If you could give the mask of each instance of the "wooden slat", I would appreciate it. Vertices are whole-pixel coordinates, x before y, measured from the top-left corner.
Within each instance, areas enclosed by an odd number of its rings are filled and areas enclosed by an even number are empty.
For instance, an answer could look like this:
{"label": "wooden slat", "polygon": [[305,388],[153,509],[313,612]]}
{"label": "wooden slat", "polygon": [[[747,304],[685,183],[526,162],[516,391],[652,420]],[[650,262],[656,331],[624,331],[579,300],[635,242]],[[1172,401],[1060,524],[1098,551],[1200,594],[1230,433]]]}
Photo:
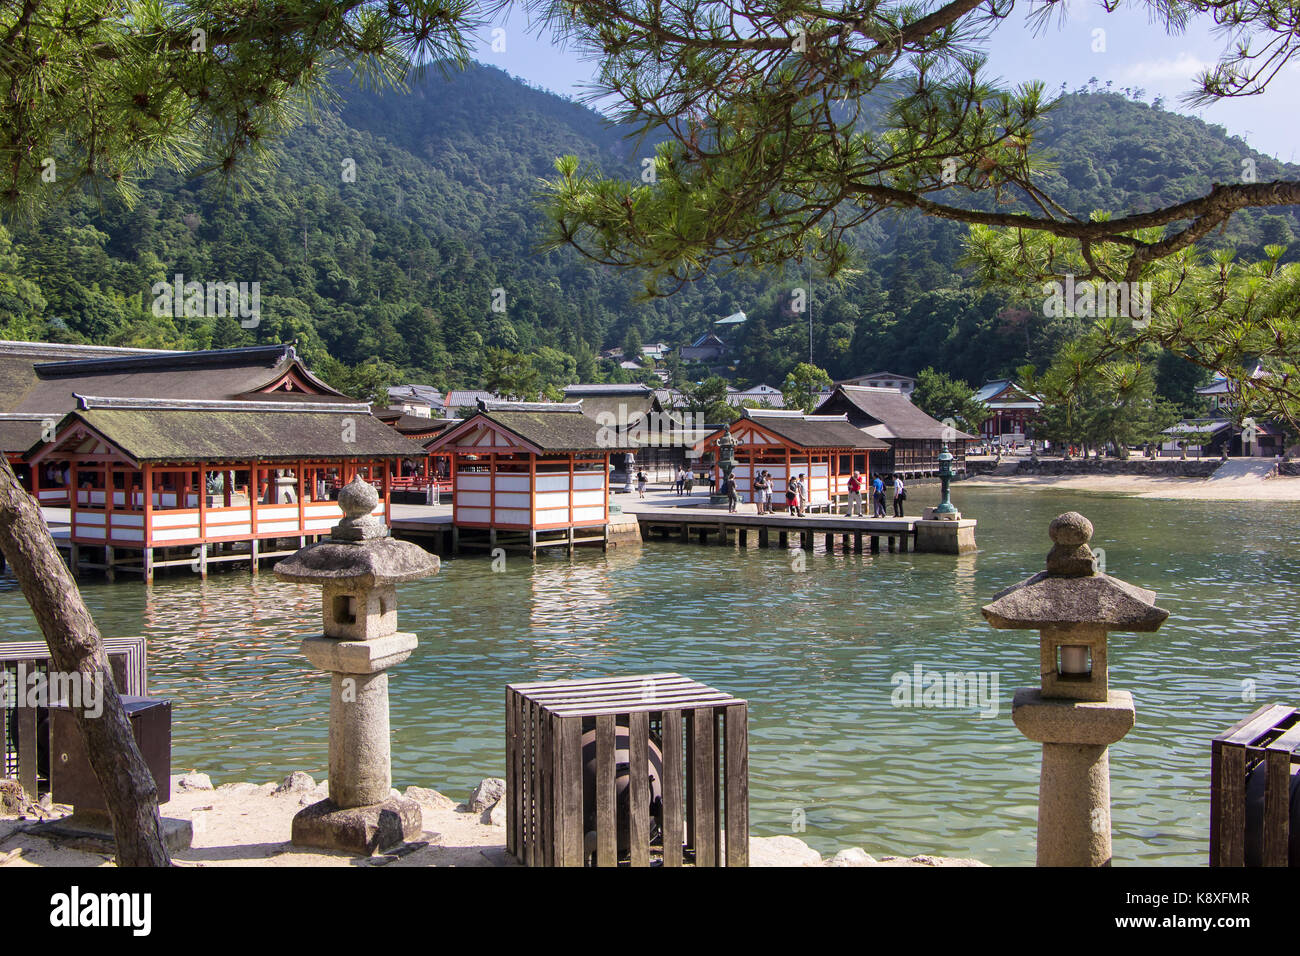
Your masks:
{"label": "wooden slat", "polygon": [[617,865],[615,778],[615,716],[607,715],[596,718],[596,805],[597,865],[603,867]]}
{"label": "wooden slat", "polygon": [[725,769],[726,863],[728,867],[749,865],[748,753],[747,726],[747,704],[729,706],[725,712]]}
{"label": "wooden slat", "polygon": [[543,860],[540,854],[541,844],[541,802],[540,795],[541,781],[540,774],[541,764],[540,759],[541,709],[531,702],[528,709],[531,763],[528,814],[530,832],[529,841],[530,866],[543,866]]}
{"label": "wooden slat", "polygon": [[551,723],[553,718],[546,710],[538,708],[538,728],[540,741],[538,751],[538,777],[540,784],[537,790],[538,850],[538,858],[541,866],[554,866],[551,789],[553,785],[552,768],[552,746]]}
{"label": "wooden slat", "polygon": [[519,752],[516,695],[508,686],[505,693],[506,746],[506,811],[507,815],[506,828],[506,849],[508,854],[517,858],[519,845],[517,838],[517,809],[516,796],[519,786],[517,768]]}
{"label": "wooden slat", "polygon": [[715,712],[710,708],[699,708],[693,712],[693,729],[694,743],[693,752],[695,797],[692,803],[695,820],[694,832],[696,859],[696,865],[702,867],[712,867],[717,865],[717,817],[716,810],[717,788],[716,774],[717,770],[715,733]]}
{"label": "wooden slat", "polygon": [[682,866],[683,825],[683,742],[682,713],[678,711],[664,711],[663,716],[663,756],[664,760],[663,801],[663,860],[665,866]]}
{"label": "wooden slat", "polygon": [[561,690],[567,688],[581,688],[605,685],[614,686],[632,683],[639,683],[647,678],[660,679],[678,678],[688,680],[678,673],[667,672],[661,673],[621,677],[572,679],[540,682],[514,683],[507,685],[514,691],[528,695],[533,691],[546,690]]}
{"label": "wooden slat", "polygon": [[563,824],[560,836],[560,866],[580,867],[584,865],[584,842],[583,773],[581,757],[581,718],[572,718],[559,720],[560,750],[561,756],[559,790]]}
{"label": "wooden slat", "polygon": [[1262,865],[1268,867],[1288,867],[1289,845],[1290,789],[1290,754],[1286,749],[1270,747],[1266,751],[1265,761],[1266,783]]}
{"label": "wooden slat", "polygon": [[[38,756],[37,733],[37,714],[35,708],[20,706],[15,711],[18,742],[18,781],[32,800],[38,799]],[[19,694],[24,691],[20,687]]]}
{"label": "wooden slat", "polygon": [[1219,834],[1220,846],[1220,866],[1239,867],[1244,866],[1245,794],[1245,748],[1238,746],[1224,746],[1221,753],[1221,767],[1219,800],[1222,810],[1221,829]]}
{"label": "wooden slat", "polygon": [[695,804],[699,794],[695,780],[696,763],[695,759],[696,741],[695,722],[696,716],[693,710],[684,711],[685,721],[685,842],[688,849],[694,854],[697,840],[695,828],[697,822]]}
{"label": "wooden slat", "polygon": [[524,863],[528,866],[535,866],[535,830],[532,819],[532,793],[535,783],[534,758],[535,738],[533,733],[532,710],[533,705],[525,698],[521,698],[521,744],[524,749],[521,767],[523,782],[521,789],[521,843],[524,849]]}
{"label": "wooden slat", "polygon": [[641,712],[629,714],[629,841],[631,865],[635,867],[648,867],[650,862],[649,851],[650,834],[649,811],[650,794],[649,787],[649,764],[648,755],[649,723],[648,714]]}

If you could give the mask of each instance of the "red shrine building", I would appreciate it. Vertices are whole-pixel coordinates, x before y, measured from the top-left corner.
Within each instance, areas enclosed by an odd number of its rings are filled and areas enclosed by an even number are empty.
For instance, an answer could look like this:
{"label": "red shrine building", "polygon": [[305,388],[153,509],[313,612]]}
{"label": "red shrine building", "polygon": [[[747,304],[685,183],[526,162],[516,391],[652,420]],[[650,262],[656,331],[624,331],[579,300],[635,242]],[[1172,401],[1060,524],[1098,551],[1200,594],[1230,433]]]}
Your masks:
{"label": "red shrine building", "polygon": [[381,492],[376,514],[388,519],[392,479],[404,460],[424,457],[420,446],[371,415],[369,405],[355,402],[312,375],[289,345],[195,352],[151,351],[1,342],[0,443],[28,490],[46,510],[57,541],[68,550],[72,568],[140,573],[148,582],[158,567],[187,566],[205,575],[211,563],[243,560],[256,573],[260,558],[284,555],[329,532],[343,515],[332,496],[358,474]]}

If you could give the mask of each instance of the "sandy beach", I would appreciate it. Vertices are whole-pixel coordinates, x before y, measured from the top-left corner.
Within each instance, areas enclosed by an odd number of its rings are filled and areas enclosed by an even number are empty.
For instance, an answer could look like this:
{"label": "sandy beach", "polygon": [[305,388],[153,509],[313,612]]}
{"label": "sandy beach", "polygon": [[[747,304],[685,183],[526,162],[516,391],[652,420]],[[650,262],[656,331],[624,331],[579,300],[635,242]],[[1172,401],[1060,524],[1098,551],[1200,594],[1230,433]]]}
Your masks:
{"label": "sandy beach", "polygon": [[[327,784],[302,773],[291,774],[278,784],[228,783],[214,787],[204,774],[172,777],[172,799],[160,808],[163,817],[191,821],[193,829],[192,847],[172,854],[176,867],[248,866],[281,867],[397,866],[402,867],[489,867],[518,865],[505,853],[504,807],[498,805],[478,811],[465,804],[429,788],[408,787],[403,794],[421,805],[424,831],[420,838],[389,853],[368,858],[339,853],[295,848],[289,841],[294,813],[328,796]],[[112,867],[112,849],[101,843],[88,844],[75,838],[47,838],[27,831],[42,818],[58,820],[71,808],[55,806],[49,810],[0,816],[0,867]],[[984,866],[979,861],[929,856],[872,856],[859,848],[849,848],[827,859],[796,836],[750,837],[751,866],[915,867]]]}
{"label": "sandy beach", "polygon": [[1119,495],[1145,498],[1220,501],[1238,501],[1253,500],[1279,502],[1300,502],[1300,479],[1291,477],[1227,479],[1096,474],[1049,476],[1041,475],[982,477],[963,480],[956,487],[963,488],[972,487],[1063,490],[1105,495]]}

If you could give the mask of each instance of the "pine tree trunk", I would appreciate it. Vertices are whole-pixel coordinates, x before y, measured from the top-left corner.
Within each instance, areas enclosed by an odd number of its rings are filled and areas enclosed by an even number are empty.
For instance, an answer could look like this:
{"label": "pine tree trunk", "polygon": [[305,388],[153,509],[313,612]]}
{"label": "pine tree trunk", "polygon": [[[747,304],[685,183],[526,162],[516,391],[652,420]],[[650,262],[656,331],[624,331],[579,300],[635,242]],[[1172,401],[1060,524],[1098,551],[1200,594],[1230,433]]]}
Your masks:
{"label": "pine tree trunk", "polygon": [[73,711],[92,768],[102,788],[114,830],[118,866],[169,866],[171,861],[162,840],[156,784],[139,751],[104,652],[99,633],[33,499],[20,485],[7,461],[0,454],[0,548],[14,572],[49,647],[55,669],[65,673],[79,673],[82,679],[103,681],[103,714],[98,718],[87,718],[81,709]]}

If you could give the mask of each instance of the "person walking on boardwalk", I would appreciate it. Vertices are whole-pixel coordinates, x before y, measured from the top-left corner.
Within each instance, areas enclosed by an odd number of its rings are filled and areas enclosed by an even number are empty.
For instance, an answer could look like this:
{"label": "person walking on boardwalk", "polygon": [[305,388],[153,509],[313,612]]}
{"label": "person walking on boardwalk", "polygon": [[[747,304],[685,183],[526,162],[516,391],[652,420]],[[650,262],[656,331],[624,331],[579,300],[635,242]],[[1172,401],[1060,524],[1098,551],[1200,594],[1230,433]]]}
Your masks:
{"label": "person walking on boardwalk", "polygon": [[736,481],[733,476],[728,475],[724,477],[721,489],[721,493],[726,495],[728,503],[728,513],[735,513],[737,508],[738,498]]}
{"label": "person walking on boardwalk", "polygon": [[639,497],[643,500],[646,496],[646,492],[648,477],[643,470],[639,470],[636,476],[636,480]]}
{"label": "person walking on boardwalk", "polygon": [[903,479],[901,474],[895,474],[894,479],[894,485],[893,508],[895,517],[904,517],[903,503],[906,499],[907,495]]}
{"label": "person walking on boardwalk", "polygon": [[847,483],[848,497],[848,508],[846,513],[850,516],[863,516],[862,497],[861,493],[862,485],[860,474],[855,470],[850,477]]}
{"label": "person walking on boardwalk", "polygon": [[878,474],[872,481],[872,517],[885,517],[885,496],[883,480]]}
{"label": "person walking on boardwalk", "polygon": [[683,496],[684,488],[686,482],[687,474],[684,465],[678,469],[675,481],[675,488],[677,496]]}
{"label": "person walking on boardwalk", "polygon": [[804,516],[808,495],[805,483],[805,473],[800,473],[796,482],[796,498],[797,516]]}

